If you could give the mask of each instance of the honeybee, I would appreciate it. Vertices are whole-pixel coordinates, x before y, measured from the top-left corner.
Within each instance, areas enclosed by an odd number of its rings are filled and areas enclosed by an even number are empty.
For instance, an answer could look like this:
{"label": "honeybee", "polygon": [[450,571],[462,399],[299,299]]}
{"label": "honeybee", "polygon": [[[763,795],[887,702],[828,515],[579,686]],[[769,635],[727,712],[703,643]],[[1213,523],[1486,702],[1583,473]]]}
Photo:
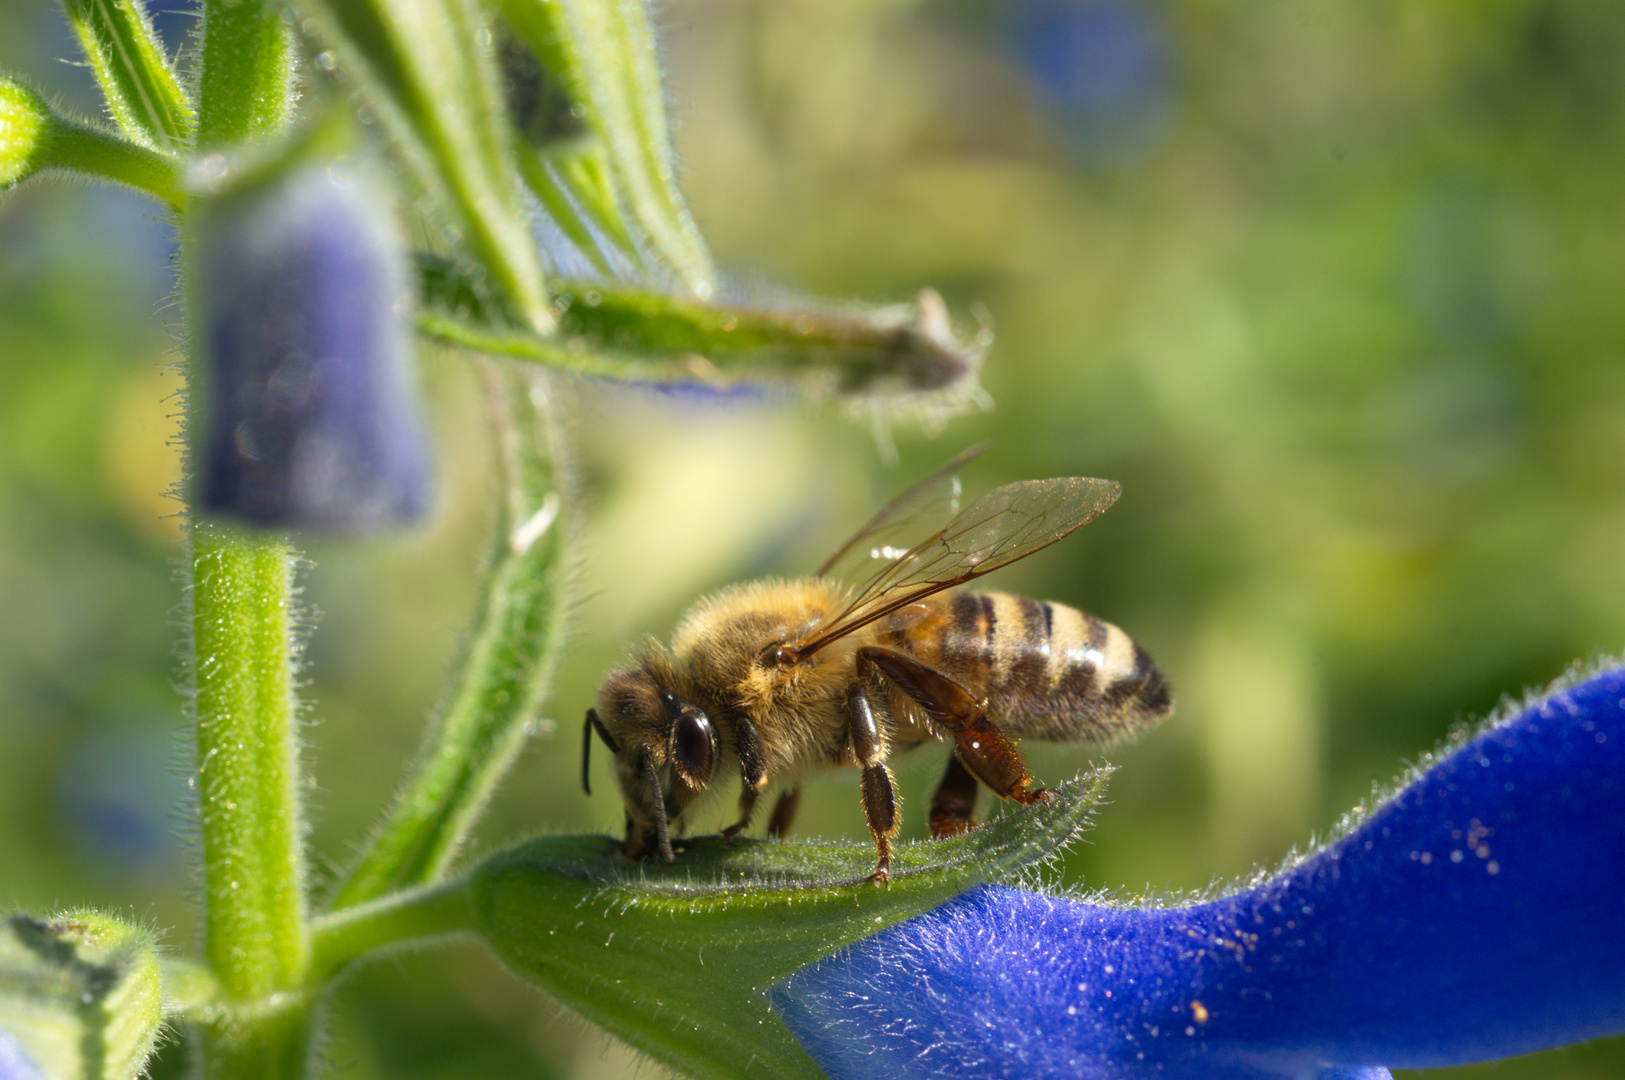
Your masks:
{"label": "honeybee", "polygon": [[[886,882],[900,814],[888,758],[927,741],[951,739],[955,750],[930,805],[931,836],[952,836],[974,826],[978,780],[999,796],[1025,804],[1047,800],[1051,791],[1035,785],[1011,736],[1053,741],[1099,741],[1146,727],[1173,711],[1168,684],[1151,658],[1118,627],[1062,604],[956,588],[1051,545],[1093,520],[1118,498],[1120,485],[1101,479],[1062,478],[1005,484],[960,510],[956,469],[982,450],[969,450],[885,507],[808,578],[764,580],[733,586],[699,600],[682,616],[669,648],[652,639],[636,651],[633,664],[608,674],[583,727],[582,783],[586,791],[593,733],[613,753],[626,814],[625,854],[674,861],[671,835],[683,833],[686,814],[719,777],[736,770],[742,781],[737,820],[722,832],[729,842],[749,825],[759,797],[771,780],[783,786],[767,828],[774,837],[789,833],[804,777],[835,766],[859,767],[864,814],[878,851],[873,880]],[[926,535],[904,547],[901,537]]]}

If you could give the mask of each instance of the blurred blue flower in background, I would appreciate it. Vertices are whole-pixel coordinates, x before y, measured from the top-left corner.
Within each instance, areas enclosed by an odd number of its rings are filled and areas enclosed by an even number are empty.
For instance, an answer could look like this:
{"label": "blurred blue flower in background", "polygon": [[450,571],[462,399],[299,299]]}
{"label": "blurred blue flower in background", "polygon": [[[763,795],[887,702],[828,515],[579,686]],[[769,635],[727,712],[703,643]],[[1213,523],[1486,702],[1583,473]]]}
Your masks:
{"label": "blurred blue flower in background", "polygon": [[176,807],[185,804],[186,783],[179,771],[179,750],[172,731],[144,718],[131,718],[81,734],[67,750],[58,769],[57,790],[59,809],[86,869],[126,883],[132,875],[155,881],[182,871],[184,842],[176,835]]}
{"label": "blurred blue flower in background", "polygon": [[0,1080],[42,1080],[41,1074],[37,1066],[14,1038],[0,1029]]}
{"label": "blurred blue flower in background", "polygon": [[1168,909],[1127,908],[999,887],[982,887],[804,969],[773,989],[773,1003],[810,1054],[833,1077],[1034,1077],[1377,1080],[1391,1067],[1434,1067],[1510,1056],[1625,1031],[1625,669],[1615,667],[1538,700],[1442,756],[1336,840],[1268,880],[1221,899]]}
{"label": "blurred blue flower in background", "polygon": [[211,206],[199,231],[200,351],[203,360],[206,430],[203,435],[199,499],[202,509],[266,527],[358,531],[418,519],[426,509],[427,457],[409,368],[411,291],[402,245],[388,207],[349,167],[338,163],[305,168]]}
{"label": "blurred blue flower in background", "polygon": [[1156,147],[1168,127],[1172,92],[1166,31],[1146,5],[1129,0],[1020,0],[1005,9],[1006,37],[1041,101],[1064,136],[1070,152],[1089,165],[1121,165],[1137,161]]}

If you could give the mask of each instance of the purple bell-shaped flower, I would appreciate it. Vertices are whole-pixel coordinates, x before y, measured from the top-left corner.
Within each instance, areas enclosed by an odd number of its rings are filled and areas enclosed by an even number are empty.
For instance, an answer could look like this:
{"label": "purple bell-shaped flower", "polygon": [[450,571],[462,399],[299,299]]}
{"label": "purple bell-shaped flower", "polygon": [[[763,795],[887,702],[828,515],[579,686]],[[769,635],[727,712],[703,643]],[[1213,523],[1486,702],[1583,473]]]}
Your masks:
{"label": "purple bell-shaped flower", "polygon": [[357,532],[416,520],[426,507],[428,461],[409,368],[411,292],[402,245],[387,201],[337,165],[306,167],[211,201],[199,218],[197,266],[199,382],[204,429],[195,435],[197,501],[201,510],[267,528]]}

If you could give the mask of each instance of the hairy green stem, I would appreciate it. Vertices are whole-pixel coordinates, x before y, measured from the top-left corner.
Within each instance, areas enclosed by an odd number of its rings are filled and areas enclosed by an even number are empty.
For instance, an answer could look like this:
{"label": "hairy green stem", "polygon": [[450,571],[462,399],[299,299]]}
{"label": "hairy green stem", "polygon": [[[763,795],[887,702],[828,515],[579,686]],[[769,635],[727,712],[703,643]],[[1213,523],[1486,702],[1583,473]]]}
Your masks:
{"label": "hairy green stem", "polygon": [[192,604],[200,832],[204,866],[205,942],[208,960],[230,998],[253,999],[302,985],[309,955],[302,898],[296,724],[290,653],[290,551],[285,539],[249,534],[212,522],[195,522],[192,531]]}
{"label": "hairy green stem", "polygon": [[375,950],[410,944],[420,945],[452,935],[473,931],[473,912],[470,906],[466,881],[458,880],[439,885],[397,892],[365,904],[356,905],[318,918],[313,924],[312,982],[318,984],[332,977],[352,961]]}
{"label": "hairy green stem", "polygon": [[[311,949],[306,921],[296,706],[292,670],[292,553],[287,540],[201,519],[194,513],[190,531],[191,622],[205,957],[222,989],[221,1009],[201,1026],[203,1074],[213,1080],[290,1079],[304,1075],[314,1019],[306,989]],[[205,8],[197,123],[199,145],[222,147],[275,131],[288,121],[293,83],[288,35],[277,10],[256,0],[209,0]],[[194,440],[202,429],[200,388],[205,385],[194,329],[188,423]],[[183,264],[189,274],[196,271],[191,230],[183,235]]]}
{"label": "hairy green stem", "polygon": [[456,264],[431,254],[417,255],[422,305],[418,329],[426,336],[473,349],[594,375],[648,382],[698,381],[723,386],[738,382],[793,384],[805,390],[875,395],[942,392],[945,398],[976,396],[975,378],[989,339],[985,332],[969,340],[955,336],[945,304],[933,290],[922,290],[912,305],[867,306],[806,303],[787,308],[704,302],[616,282],[558,280],[554,283],[559,333],[548,338],[528,332],[482,299],[476,284]]}
{"label": "hairy green stem", "polygon": [[64,10],[103,92],[111,116],[130,138],[156,149],[172,152],[183,151],[192,120],[192,108],[145,12],[137,0],[63,0]]}
{"label": "hairy green stem", "polygon": [[49,139],[40,162],[40,168],[58,168],[91,175],[138,189],[178,209],[184,197],[179,164],[176,159],[101,130],[58,117],[52,123]]}
{"label": "hairy green stem", "polygon": [[277,131],[288,121],[291,111],[292,52],[289,32],[280,16],[280,7],[253,0],[211,0],[205,5],[202,62],[198,85],[197,141],[200,148],[228,144]]}
{"label": "hairy green stem", "polygon": [[462,666],[462,677],[431,734],[414,771],[333,901],[335,910],[365,902],[392,888],[425,884],[443,877],[491,794],[531,732],[549,687],[566,605],[568,518],[556,437],[543,384],[534,373],[485,366],[484,371],[499,436],[506,503],[498,531],[498,550],[490,571],[480,614]]}
{"label": "hairy green stem", "polygon": [[315,1020],[309,999],[302,993],[288,993],[262,1003],[256,1008],[225,1012],[203,1028],[207,1035],[203,1042],[201,1060],[203,1077],[211,1078],[255,1078],[259,1080],[303,1080],[309,1072]]}

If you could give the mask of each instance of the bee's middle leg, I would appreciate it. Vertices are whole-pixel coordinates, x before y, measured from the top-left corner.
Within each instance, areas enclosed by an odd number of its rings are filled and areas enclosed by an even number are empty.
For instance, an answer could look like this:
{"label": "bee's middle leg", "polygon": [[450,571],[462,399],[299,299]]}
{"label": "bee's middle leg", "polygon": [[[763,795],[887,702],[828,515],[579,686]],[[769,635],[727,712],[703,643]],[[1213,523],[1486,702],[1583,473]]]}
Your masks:
{"label": "bee's middle leg", "polygon": [[848,702],[848,718],[852,750],[862,773],[862,795],[866,821],[876,844],[877,860],[871,879],[882,884],[888,882],[891,853],[890,839],[896,834],[898,826],[897,803],[893,778],[884,760],[886,753],[885,739],[875,719],[866,688],[861,682],[850,691]]}

